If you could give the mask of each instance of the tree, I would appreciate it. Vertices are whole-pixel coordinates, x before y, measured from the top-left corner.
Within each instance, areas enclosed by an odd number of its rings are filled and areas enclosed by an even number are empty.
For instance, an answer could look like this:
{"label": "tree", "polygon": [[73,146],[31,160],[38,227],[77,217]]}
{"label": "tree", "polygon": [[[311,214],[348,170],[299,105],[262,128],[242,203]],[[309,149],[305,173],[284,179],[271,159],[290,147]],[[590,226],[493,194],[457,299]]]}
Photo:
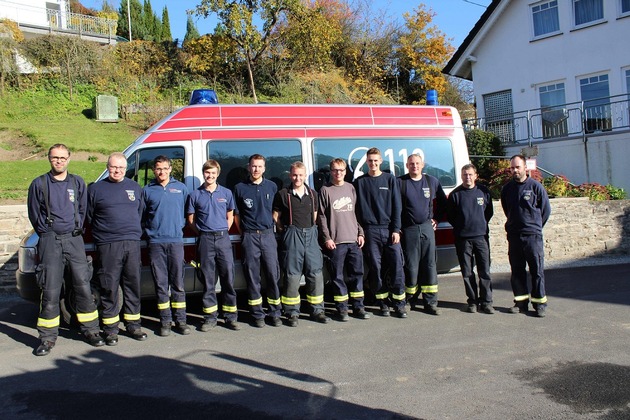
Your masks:
{"label": "tree", "polygon": [[77,37],[48,35],[27,40],[22,43],[23,50],[35,65],[46,70],[54,75],[59,74],[62,80],[65,79],[70,99],[73,99],[73,89],[76,82],[82,80],[88,81],[91,72],[97,67],[99,62],[98,57],[97,46],[92,42],[83,40]]}
{"label": "tree", "polygon": [[192,40],[199,39],[200,35],[193,21],[191,16],[189,15],[187,19],[186,31],[183,42],[183,45],[186,45],[186,43]]}
{"label": "tree", "polygon": [[440,96],[445,93],[447,82],[441,70],[454,50],[442,32],[435,26],[430,24],[435,14],[431,9],[425,10],[423,3],[415,9],[413,14],[404,13],[405,30],[399,35],[397,53],[397,65],[406,103],[423,103],[426,90],[435,89]]}
{"label": "tree", "polygon": [[164,41],[172,41],[172,35],[170,26],[170,22],[168,12],[168,10],[166,6],[164,6],[162,14],[162,25],[161,40]]}
{"label": "tree", "polygon": [[[143,7],[139,0],[121,0],[118,16],[117,36],[128,37],[131,39],[145,39],[147,33],[143,16]],[[128,2],[130,7],[131,25],[131,31],[129,30],[128,13],[127,15],[128,6]]]}
{"label": "tree", "polygon": [[18,42],[23,39],[23,35],[18,26],[15,22],[5,19],[0,19],[0,96],[4,96],[5,86],[7,78],[18,74],[18,70],[15,58]]}
{"label": "tree", "polygon": [[[238,59],[244,60],[247,67],[250,88],[254,101],[258,102],[254,77],[254,70],[258,61],[268,48],[271,36],[282,18],[301,9],[301,0],[202,0],[201,4],[194,10],[197,15],[206,17],[212,14],[216,14],[227,36],[235,42],[239,50]],[[261,22],[261,30],[254,24],[254,20]]]}

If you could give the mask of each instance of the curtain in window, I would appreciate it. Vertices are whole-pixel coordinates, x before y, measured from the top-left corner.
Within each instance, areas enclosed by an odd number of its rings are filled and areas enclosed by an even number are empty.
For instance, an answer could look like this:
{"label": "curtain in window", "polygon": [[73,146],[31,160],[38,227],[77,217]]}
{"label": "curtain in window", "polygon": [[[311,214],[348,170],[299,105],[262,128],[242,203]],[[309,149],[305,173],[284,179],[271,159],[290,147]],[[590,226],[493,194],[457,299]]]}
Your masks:
{"label": "curtain in window", "polygon": [[630,12],[630,0],[622,0],[621,4],[622,13],[625,13]]}
{"label": "curtain in window", "polygon": [[559,31],[559,21],[558,16],[557,1],[554,1],[542,4],[532,7],[534,30],[534,36],[538,36]]}
{"label": "curtain in window", "polygon": [[598,20],[603,19],[603,0],[574,0],[575,26]]}

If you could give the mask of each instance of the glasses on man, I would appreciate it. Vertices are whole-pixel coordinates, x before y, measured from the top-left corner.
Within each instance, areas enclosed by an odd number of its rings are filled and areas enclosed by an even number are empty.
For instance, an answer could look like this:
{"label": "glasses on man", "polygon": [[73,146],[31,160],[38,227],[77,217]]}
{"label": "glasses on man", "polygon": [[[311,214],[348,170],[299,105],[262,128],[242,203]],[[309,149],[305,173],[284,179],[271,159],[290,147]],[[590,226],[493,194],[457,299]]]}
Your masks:
{"label": "glasses on man", "polygon": [[49,160],[63,163],[67,161],[68,159],[68,157],[56,156],[49,156]]}
{"label": "glasses on man", "polygon": [[108,164],[108,169],[116,171],[117,170],[123,171],[127,168],[124,166],[109,166]]}
{"label": "glasses on man", "polygon": [[347,170],[344,168],[340,169],[331,169],[331,172],[335,172],[337,173],[344,172]]}

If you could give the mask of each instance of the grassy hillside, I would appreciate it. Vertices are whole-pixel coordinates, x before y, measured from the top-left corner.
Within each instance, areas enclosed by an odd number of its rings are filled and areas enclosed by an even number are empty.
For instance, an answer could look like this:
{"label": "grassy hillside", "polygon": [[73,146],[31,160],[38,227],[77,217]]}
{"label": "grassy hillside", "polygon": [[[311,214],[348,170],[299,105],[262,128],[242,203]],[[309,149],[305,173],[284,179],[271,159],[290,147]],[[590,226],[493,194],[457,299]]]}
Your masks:
{"label": "grassy hillside", "polygon": [[0,101],[0,178],[0,202],[18,202],[25,201],[28,186],[35,177],[49,170],[46,152],[51,145],[58,143],[65,143],[72,150],[71,172],[81,175],[88,182],[93,180],[105,169],[105,158],[110,152],[121,151],[133,141],[142,131],[141,127],[124,121],[117,123],[100,123],[91,118],[91,98],[87,95],[79,95],[72,101],[64,97],[41,91],[8,93]]}

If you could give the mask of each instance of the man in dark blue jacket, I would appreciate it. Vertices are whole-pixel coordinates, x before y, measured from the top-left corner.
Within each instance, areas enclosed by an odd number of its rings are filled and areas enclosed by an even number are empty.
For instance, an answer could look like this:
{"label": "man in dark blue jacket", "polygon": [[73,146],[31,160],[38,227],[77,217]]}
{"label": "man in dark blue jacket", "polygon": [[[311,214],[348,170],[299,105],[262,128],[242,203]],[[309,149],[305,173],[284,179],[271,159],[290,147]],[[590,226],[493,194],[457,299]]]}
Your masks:
{"label": "man in dark blue jacket", "polygon": [[[510,309],[510,313],[527,313],[530,299],[538,317],[544,317],[547,304],[547,298],[545,294],[544,273],[544,251],[542,230],[552,212],[547,192],[542,185],[527,175],[525,157],[521,155],[514,155],[510,160],[510,167],[514,178],[504,186],[501,193],[501,204],[507,219],[505,227],[507,233],[509,260],[511,267],[511,281],[514,297],[515,306]],[[531,278],[531,293],[527,280],[526,264],[528,266]]]}
{"label": "man in dark blue jacket", "polygon": [[[462,183],[448,195],[447,209],[448,221],[452,225],[455,238],[455,244],[462,275],[464,281],[468,304],[467,311],[471,313],[477,312],[478,307],[485,314],[493,314],[494,310],[492,306],[492,287],[490,273],[490,254],[488,242],[488,223],[493,215],[493,205],[489,190],[482,185],[477,185],[477,168],[472,164],[463,165],[461,171]],[[479,279],[478,286],[473,268],[473,264],[477,266],[477,272]]]}
{"label": "man in dark blue jacket", "polygon": [[157,304],[160,314],[161,326],[159,336],[169,336],[174,312],[175,320],[175,331],[183,335],[190,334],[190,329],[186,321],[186,299],[184,287],[184,261],[183,230],[185,223],[184,209],[188,195],[187,187],[181,182],[171,176],[172,169],[171,160],[166,156],[161,155],[155,158],[153,168],[155,179],[143,188],[143,198],[145,210],[143,218],[143,225],[148,238],[149,257],[157,296]]}
{"label": "man in dark blue jacket", "polygon": [[92,227],[92,233],[100,261],[98,277],[101,288],[102,310],[102,321],[106,344],[110,346],[118,345],[119,320],[119,305],[118,290],[122,285],[123,299],[123,317],[127,332],[131,337],[139,341],[145,340],[148,336],[141,328],[141,313],[140,290],[141,268],[140,243],[142,234],[141,219],[143,211],[142,189],[136,182],[126,177],[127,161],[123,153],[111,153],[107,163],[108,177],[88,186],[88,209],[87,218]]}

